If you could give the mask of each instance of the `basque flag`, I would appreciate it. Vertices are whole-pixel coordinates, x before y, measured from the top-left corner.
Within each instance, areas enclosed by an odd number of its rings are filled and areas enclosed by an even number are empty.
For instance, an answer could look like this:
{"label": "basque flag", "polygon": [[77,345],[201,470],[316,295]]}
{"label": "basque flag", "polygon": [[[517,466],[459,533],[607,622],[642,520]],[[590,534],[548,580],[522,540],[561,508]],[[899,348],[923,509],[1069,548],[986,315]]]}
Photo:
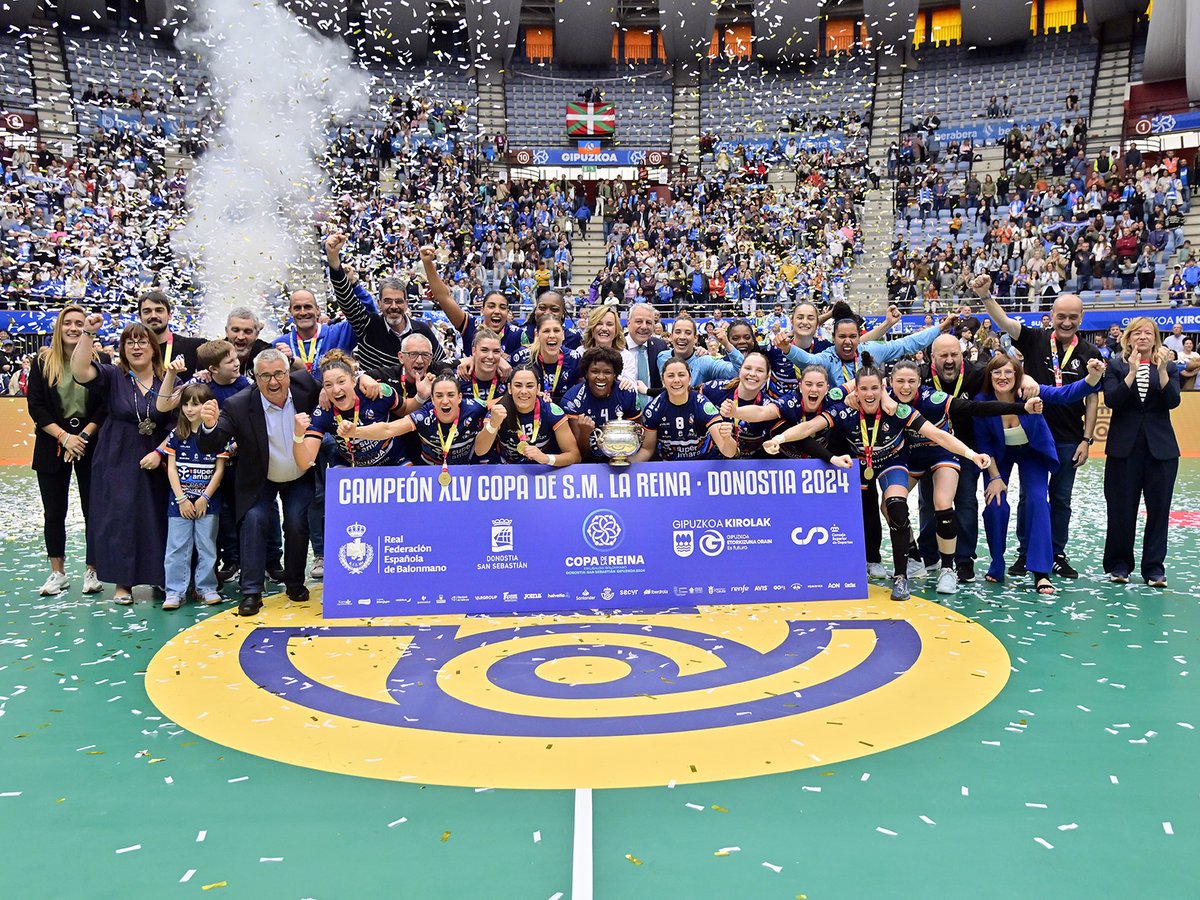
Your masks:
{"label": "basque flag", "polygon": [[615,132],[615,106],[611,103],[594,103],[568,102],[566,110],[567,135],[579,137],[611,137]]}

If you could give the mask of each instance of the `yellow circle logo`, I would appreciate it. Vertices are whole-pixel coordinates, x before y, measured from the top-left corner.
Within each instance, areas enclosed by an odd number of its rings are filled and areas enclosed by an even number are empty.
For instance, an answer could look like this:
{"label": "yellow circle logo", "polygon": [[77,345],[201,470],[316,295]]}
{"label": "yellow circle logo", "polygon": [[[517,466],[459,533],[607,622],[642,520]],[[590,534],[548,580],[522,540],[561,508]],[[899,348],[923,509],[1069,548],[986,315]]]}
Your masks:
{"label": "yellow circle logo", "polygon": [[870,600],[703,607],[690,611],[612,616],[540,615],[513,617],[430,616],[381,619],[320,619],[319,604],[268,606],[256,620],[223,613],[185,630],[162,648],[151,662],[145,682],[152,701],[179,725],[218,743],[278,761],[351,775],[445,785],[539,789],[631,787],[724,780],[823,766],[908,743],[947,728],[982,709],[1008,680],[1009,658],[1001,645],[982,625],[920,598],[898,605],[873,586]]}

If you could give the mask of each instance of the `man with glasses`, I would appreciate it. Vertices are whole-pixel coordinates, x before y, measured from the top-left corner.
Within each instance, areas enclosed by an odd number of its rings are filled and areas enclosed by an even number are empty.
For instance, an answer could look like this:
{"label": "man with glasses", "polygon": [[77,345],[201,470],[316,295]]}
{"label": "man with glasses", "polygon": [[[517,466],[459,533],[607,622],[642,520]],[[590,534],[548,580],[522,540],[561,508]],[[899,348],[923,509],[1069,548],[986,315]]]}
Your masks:
{"label": "man with glasses", "polygon": [[260,352],[254,363],[254,387],[231,398],[220,408],[214,399],[203,405],[198,443],[204,452],[219,452],[232,439],[237,442],[239,453],[233,496],[234,506],[240,529],[241,588],[243,596],[238,614],[251,617],[261,609],[268,549],[267,533],[272,521],[271,510],[278,498],[282,500],[284,545],[283,581],[290,601],[305,602],[310,594],[303,581],[309,538],[308,515],[314,492],[313,472],[303,470],[296,464],[293,453],[296,415],[313,413],[320,390],[319,384],[303,370],[290,371],[287,355],[273,348]]}
{"label": "man with glasses", "polygon": [[[391,366],[401,350],[402,343],[409,335],[422,335],[428,340],[435,360],[440,363],[444,357],[441,342],[428,322],[412,318],[409,313],[409,300],[406,285],[399,278],[387,277],[379,282],[378,313],[354,288],[339,255],[349,239],[341,233],[330,235],[325,242],[326,259],[336,299],[357,339],[358,345],[354,353],[362,367],[369,370]],[[434,264],[433,247],[422,247],[420,253],[426,277],[435,296],[449,296],[449,290],[441,280]]]}

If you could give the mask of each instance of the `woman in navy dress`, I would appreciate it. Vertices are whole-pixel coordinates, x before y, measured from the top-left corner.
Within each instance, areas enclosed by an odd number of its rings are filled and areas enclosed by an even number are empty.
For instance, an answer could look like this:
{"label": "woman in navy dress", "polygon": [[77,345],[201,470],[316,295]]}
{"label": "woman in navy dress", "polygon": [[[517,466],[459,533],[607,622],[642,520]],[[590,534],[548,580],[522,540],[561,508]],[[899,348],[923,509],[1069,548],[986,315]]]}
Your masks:
{"label": "woman in navy dress", "polygon": [[112,600],[123,605],[133,604],[132,586],[153,585],[156,596],[162,596],[169,489],[156,448],[167,438],[175,414],[158,412],[156,400],[164,371],[159,344],[152,332],[138,322],[125,327],[118,342],[118,365],[109,365],[93,362],[91,339],[103,324],[103,316],[92,313],[85,322],[84,335],[72,354],[71,367],[74,379],[105,399],[109,413],[97,436],[92,465],[90,524],[95,535],[93,551],[98,579],[116,585]]}

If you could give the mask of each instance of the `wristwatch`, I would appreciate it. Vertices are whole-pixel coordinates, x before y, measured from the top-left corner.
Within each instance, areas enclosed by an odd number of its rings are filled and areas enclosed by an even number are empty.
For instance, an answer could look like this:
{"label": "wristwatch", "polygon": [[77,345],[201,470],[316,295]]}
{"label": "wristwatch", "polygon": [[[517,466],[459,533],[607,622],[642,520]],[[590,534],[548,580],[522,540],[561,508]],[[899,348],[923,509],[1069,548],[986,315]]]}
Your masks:
{"label": "wristwatch", "polygon": [[1090,438],[1084,437],[1084,441],[1089,447],[1094,445],[1095,441],[1095,438]]}

